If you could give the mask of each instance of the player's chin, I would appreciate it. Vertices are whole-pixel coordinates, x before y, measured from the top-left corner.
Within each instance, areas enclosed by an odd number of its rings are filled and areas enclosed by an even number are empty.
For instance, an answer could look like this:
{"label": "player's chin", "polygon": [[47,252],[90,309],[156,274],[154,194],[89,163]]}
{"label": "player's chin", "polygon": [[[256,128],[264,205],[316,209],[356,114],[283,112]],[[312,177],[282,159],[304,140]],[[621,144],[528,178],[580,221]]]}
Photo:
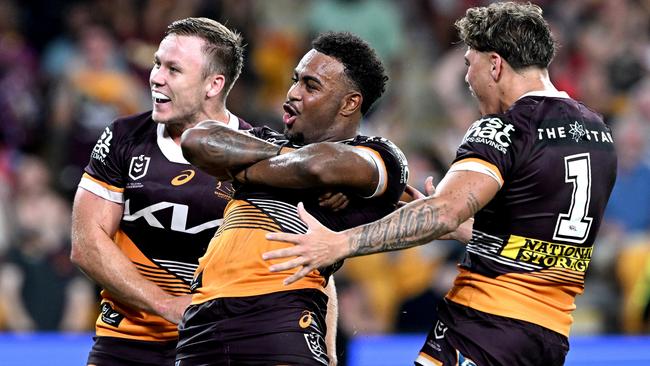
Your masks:
{"label": "player's chin", "polygon": [[300,132],[294,130],[290,127],[285,126],[284,133],[284,134],[291,143],[296,144],[303,144],[305,140],[305,139],[304,135]]}
{"label": "player's chin", "polygon": [[154,107],[152,111],[152,120],[158,123],[165,124],[169,122],[171,118],[170,117],[169,113],[162,113],[164,112],[158,110]]}

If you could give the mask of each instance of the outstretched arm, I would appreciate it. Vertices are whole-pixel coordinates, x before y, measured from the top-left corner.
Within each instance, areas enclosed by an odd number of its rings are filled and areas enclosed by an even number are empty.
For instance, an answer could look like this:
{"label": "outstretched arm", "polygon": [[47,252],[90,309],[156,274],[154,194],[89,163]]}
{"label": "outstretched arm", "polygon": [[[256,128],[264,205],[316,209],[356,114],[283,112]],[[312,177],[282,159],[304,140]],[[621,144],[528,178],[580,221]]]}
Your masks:
{"label": "outstretched arm", "polygon": [[456,171],[447,174],[438,187],[438,191],[432,196],[414,201],[378,221],[337,233],[327,229],[302,209],[299,210],[301,217],[308,225],[307,234],[299,235],[283,233],[267,233],[267,239],[294,243],[296,246],[273,251],[263,254],[264,259],[296,257],[285,262],[270,266],[271,271],[279,271],[302,266],[297,273],[285,280],[285,284],[289,284],[303,277],[315,269],[329,265],[343,258],[403,249],[427,243],[457,229],[459,225],[470,218],[493,198],[499,189],[498,183],[487,175],[470,171]]}
{"label": "outstretched arm", "polygon": [[117,230],[122,213],[122,205],[104,199],[82,188],[78,188],[74,201],[72,219],[72,243],[71,260],[87,275],[121,301],[138,309],[159,315],[174,323],[179,322],[186,307],[191,300],[190,296],[174,296],[165,292],[153,282],[146,279],[139,273],[133,264],[112,240]]}

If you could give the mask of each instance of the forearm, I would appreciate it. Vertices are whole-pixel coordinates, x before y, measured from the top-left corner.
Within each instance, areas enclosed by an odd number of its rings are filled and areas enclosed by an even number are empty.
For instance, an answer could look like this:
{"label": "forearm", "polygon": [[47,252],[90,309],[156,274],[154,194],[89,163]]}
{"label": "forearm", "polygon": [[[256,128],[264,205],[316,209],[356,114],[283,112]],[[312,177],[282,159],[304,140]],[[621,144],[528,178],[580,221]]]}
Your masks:
{"label": "forearm", "polygon": [[105,200],[79,187],[75,198],[72,219],[72,241],[71,260],[89,277],[109,292],[117,299],[128,306],[162,316],[171,321],[178,321],[181,314],[179,309],[175,309],[178,298],[165,292],[154,283],[148,280],[139,273],[135,266],[112,240],[118,228],[122,212],[122,205]]}
{"label": "forearm", "polygon": [[158,287],[155,283],[144,278],[137,270],[135,266],[109,237],[100,235],[85,235],[81,238],[76,239],[72,249],[79,255],[72,256],[74,263],[90,278],[125,305],[151,313],[160,314],[164,311],[164,300],[171,296]]}
{"label": "forearm", "polygon": [[399,250],[427,243],[447,233],[454,231],[459,224],[458,219],[452,219],[452,215],[443,207],[436,204],[434,198],[430,197],[412,202],[387,216],[377,221],[341,232],[347,237],[349,256],[357,256],[380,252]]}
{"label": "forearm", "polygon": [[205,122],[196,127],[186,130],[183,134],[181,140],[182,151],[187,160],[197,167],[219,178],[230,177],[232,172],[236,172],[250,165],[277,155],[280,147],[239,131],[235,131],[218,122]]}
{"label": "forearm", "polygon": [[[252,165],[245,170],[245,182],[255,184],[263,184],[276,187],[300,189],[306,188],[333,187],[345,187],[356,189],[365,194],[371,192],[376,186],[378,179],[378,173],[374,163],[359,153],[357,148],[342,144],[330,143],[315,143],[295,150],[290,153],[264,160]],[[238,178],[244,176],[240,174]]]}

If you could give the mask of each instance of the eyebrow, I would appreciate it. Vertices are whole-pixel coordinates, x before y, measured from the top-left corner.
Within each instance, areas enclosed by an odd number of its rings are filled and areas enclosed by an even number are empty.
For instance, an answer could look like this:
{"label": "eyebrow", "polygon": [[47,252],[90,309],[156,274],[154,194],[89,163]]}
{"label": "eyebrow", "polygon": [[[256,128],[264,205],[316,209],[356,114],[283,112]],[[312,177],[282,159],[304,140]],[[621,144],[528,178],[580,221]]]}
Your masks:
{"label": "eyebrow", "polygon": [[297,71],[294,71],[294,77],[305,80],[306,81],[312,81],[322,86],[322,84],[321,80],[314,76],[308,75],[302,75],[300,78]]}

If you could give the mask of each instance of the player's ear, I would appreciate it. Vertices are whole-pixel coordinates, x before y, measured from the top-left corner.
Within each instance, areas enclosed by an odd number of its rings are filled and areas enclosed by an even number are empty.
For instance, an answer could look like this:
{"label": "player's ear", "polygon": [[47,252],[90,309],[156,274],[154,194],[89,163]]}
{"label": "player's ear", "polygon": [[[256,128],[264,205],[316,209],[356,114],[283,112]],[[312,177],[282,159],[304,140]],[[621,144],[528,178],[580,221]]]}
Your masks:
{"label": "player's ear", "polygon": [[498,54],[494,52],[490,53],[490,61],[491,67],[490,72],[491,76],[494,81],[498,81],[500,79],[503,69],[504,63],[504,59]]}
{"label": "player's ear", "polygon": [[354,91],[345,95],[342,100],[341,105],[340,112],[343,116],[348,117],[353,114],[358,110],[360,110],[363,100],[362,96],[358,91]]}
{"label": "player's ear", "polygon": [[208,97],[214,97],[218,95],[223,89],[225,85],[225,77],[220,74],[214,74],[210,76],[206,80],[210,82],[206,84],[205,90]]}

